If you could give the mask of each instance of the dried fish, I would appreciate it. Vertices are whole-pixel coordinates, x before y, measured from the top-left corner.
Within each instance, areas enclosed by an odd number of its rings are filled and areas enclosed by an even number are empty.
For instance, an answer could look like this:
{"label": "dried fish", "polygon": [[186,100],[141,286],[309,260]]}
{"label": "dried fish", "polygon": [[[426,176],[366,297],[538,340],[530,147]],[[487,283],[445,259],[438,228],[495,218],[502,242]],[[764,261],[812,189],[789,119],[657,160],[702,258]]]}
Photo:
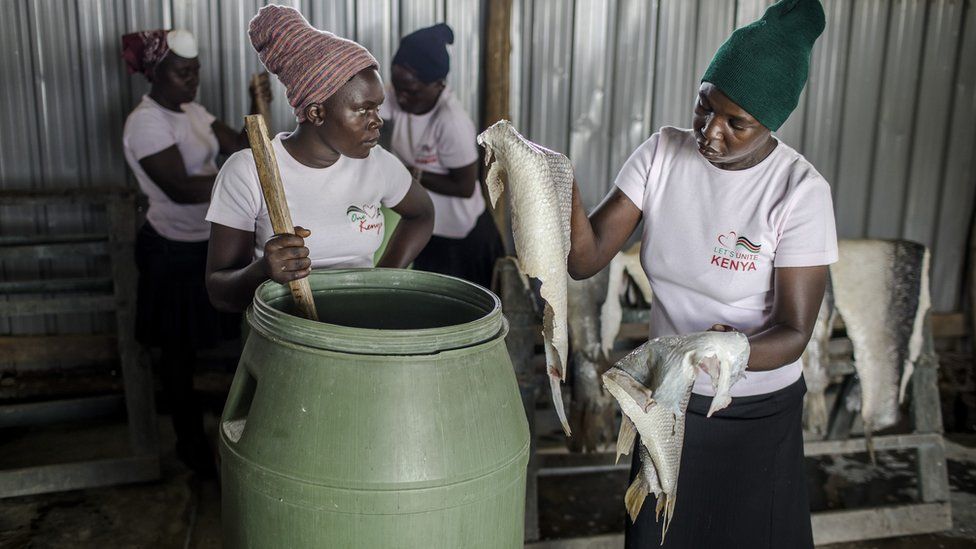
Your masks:
{"label": "dried fish", "polygon": [[839,244],[839,260],[831,269],[836,308],[843,319],[854,350],[854,361],[861,389],[860,407],[865,433],[869,440],[872,432],[895,424],[898,419],[898,410],[922,347],[924,321],[930,307],[928,272],[930,258],[928,250],[921,244],[905,241],[861,240],[841,240]]}
{"label": "dried fish", "polygon": [[543,318],[544,349],[554,405],[565,433],[571,434],[562,399],[560,383],[565,380],[568,350],[567,321],[567,258],[570,248],[570,224],[573,176],[572,166],[565,156],[531,142],[520,135],[508,121],[502,120],[491,126],[477,137],[477,142],[486,149],[486,163],[491,164],[486,181],[493,208],[502,192],[507,188],[511,207],[511,221],[520,272],[526,276],[538,279],[541,283],[540,294],[545,303]]}
{"label": "dried fish", "polygon": [[662,541],[673,516],[684,432],[685,414],[699,366],[712,377],[715,394],[707,416],[725,407],[731,402],[729,391],[732,385],[743,376],[748,360],[750,347],[746,336],[737,332],[706,332],[695,334],[657,338],[642,345],[619,361],[603,376],[604,384],[620,405],[623,415],[617,446],[617,458],[633,449],[636,434],[640,435],[641,469],[624,498],[631,519],[635,520],[647,495],[653,493],[657,497],[656,516],[663,519]]}

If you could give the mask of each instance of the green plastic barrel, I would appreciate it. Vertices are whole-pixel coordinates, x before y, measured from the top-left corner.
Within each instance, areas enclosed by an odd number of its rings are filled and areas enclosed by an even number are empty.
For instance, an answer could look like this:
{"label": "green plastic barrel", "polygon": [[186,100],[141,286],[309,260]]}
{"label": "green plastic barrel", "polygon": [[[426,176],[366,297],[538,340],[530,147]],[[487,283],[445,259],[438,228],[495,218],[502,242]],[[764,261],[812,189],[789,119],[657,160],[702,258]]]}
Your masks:
{"label": "green plastic barrel", "polygon": [[287,287],[269,281],[260,286],[248,315],[250,331],[221,420],[220,437],[224,546],[230,548],[513,548],[522,546],[529,434],[518,387],[504,341],[507,329],[497,296],[482,287],[455,278],[408,270],[377,269],[312,272],[310,279],[321,323],[289,315],[292,303]]}

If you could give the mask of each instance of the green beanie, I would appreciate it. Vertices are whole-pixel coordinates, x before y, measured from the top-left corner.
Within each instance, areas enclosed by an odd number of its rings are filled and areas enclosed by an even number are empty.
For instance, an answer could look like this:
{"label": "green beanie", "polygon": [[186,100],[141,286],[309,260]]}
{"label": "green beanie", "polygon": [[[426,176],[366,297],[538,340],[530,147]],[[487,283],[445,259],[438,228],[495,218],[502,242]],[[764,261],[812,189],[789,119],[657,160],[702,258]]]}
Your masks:
{"label": "green beanie", "polygon": [[734,31],[725,43],[719,48],[702,78],[702,82],[710,82],[770,130],[775,131],[785,122],[798,103],[799,97],[808,77],[811,48],[826,26],[824,13],[820,0],[781,0],[768,8],[760,20]]}

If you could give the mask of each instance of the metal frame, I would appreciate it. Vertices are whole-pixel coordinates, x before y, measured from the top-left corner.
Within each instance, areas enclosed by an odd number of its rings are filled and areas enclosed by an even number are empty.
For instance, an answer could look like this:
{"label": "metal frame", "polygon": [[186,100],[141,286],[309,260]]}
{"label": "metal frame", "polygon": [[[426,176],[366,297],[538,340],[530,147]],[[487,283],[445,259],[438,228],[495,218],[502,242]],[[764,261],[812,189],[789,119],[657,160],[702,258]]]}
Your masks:
{"label": "metal frame", "polygon": [[[917,458],[917,473],[920,499],[918,503],[812,513],[812,520],[815,544],[823,544],[944,531],[951,528],[951,511],[937,379],[938,358],[934,350],[931,315],[925,322],[925,343],[912,378],[911,405],[912,433],[872,437],[874,451],[915,450]],[[526,287],[511,257],[499,261],[493,286],[501,295],[504,313],[509,323],[508,348],[524,393],[533,379],[534,366],[539,361],[534,351],[540,332],[539,320],[533,306],[534,298]],[[533,400],[525,401],[533,448],[528,470],[526,513],[526,542],[538,540],[537,481],[538,477],[565,476],[629,469],[629,464],[613,464],[614,453],[580,455],[569,461],[566,449],[538,451],[537,438],[539,424]],[[804,447],[806,456],[835,455],[867,452],[867,444],[864,438],[807,441]],[[624,536],[616,534],[533,543],[526,546],[537,549],[572,549],[578,547],[619,547]],[[623,339],[643,339],[646,335],[646,311],[629,311],[619,337]],[[834,415],[830,432],[848,434],[850,430],[837,427],[845,419]]]}
{"label": "metal frame", "polygon": [[[0,258],[42,258],[53,253],[68,253],[76,255],[107,255],[111,259],[112,289],[93,296],[71,296],[71,291],[91,292],[94,288],[83,278],[76,284],[68,280],[54,280],[49,288],[40,280],[19,287],[14,283],[5,283],[7,293],[48,293],[43,298],[6,302],[0,310],[0,315],[11,316],[111,310],[115,312],[116,330],[114,341],[122,371],[130,450],[129,455],[113,458],[0,470],[0,498],[154,480],[160,477],[153,387],[151,370],[134,337],[136,281],[134,254],[134,240],[136,224],[134,194],[126,189],[72,189],[52,191],[0,191],[0,206],[63,205],[104,205],[108,222],[108,233],[7,239],[0,243]],[[0,404],[0,428],[98,417],[118,411],[123,397],[111,395],[57,400],[24,404]],[[31,336],[4,337],[2,344],[17,355],[41,360],[54,358],[59,354],[57,346],[69,344],[61,353],[90,349],[89,358],[105,358],[106,336]]]}

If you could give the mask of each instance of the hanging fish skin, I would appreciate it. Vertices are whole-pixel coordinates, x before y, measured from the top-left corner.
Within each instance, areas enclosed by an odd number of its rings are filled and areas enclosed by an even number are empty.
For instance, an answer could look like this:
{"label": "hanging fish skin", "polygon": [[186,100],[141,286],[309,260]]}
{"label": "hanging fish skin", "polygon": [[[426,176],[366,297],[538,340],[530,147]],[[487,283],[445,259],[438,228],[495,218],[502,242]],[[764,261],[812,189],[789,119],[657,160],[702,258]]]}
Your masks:
{"label": "hanging fish skin", "polygon": [[854,349],[854,362],[861,390],[860,407],[865,433],[869,440],[872,432],[894,425],[898,421],[899,409],[915,364],[922,350],[924,320],[930,308],[928,270],[930,258],[928,251],[923,245],[907,241],[861,240],[840,240],[839,245],[839,261],[830,268],[836,309],[843,319]]}
{"label": "hanging fish skin", "polygon": [[699,366],[712,376],[715,392],[708,415],[725,407],[730,402],[729,391],[732,385],[743,376],[748,363],[750,348],[747,336],[737,332],[705,332],[691,335],[659,337],[643,344],[618,362],[603,376],[605,387],[616,399],[624,414],[617,445],[617,457],[632,452],[636,434],[640,435],[641,469],[625,495],[625,504],[631,519],[635,520],[647,495],[653,493],[657,497],[656,516],[663,519],[662,541],[673,516],[684,432],[685,414]]}
{"label": "hanging fish skin", "polygon": [[565,156],[533,143],[521,136],[508,120],[501,120],[477,136],[477,143],[486,149],[486,164],[490,164],[486,182],[493,209],[501,194],[507,189],[511,206],[511,222],[520,271],[526,276],[538,279],[541,283],[540,294],[545,303],[543,314],[544,349],[554,405],[566,435],[571,434],[562,399],[560,385],[565,378],[568,350],[567,303],[567,259],[570,249],[570,223],[574,174],[572,166]]}
{"label": "hanging fish skin", "polygon": [[597,451],[613,440],[616,417],[615,399],[602,387],[601,375],[611,366],[608,351],[603,348],[601,342],[601,330],[607,321],[601,313],[608,303],[616,303],[619,310],[619,295],[608,290],[610,286],[611,269],[604,269],[592,277],[582,280],[568,279],[568,317],[570,341],[570,351],[569,364],[571,369],[572,393],[569,419],[574,435],[568,442],[570,450],[576,452]]}
{"label": "hanging fish skin", "polygon": [[836,315],[832,286],[829,279],[826,290],[814,327],[811,338],[801,357],[803,374],[807,387],[807,392],[804,398],[803,423],[804,429],[818,435],[826,434],[829,421],[825,397],[825,392],[829,384],[829,344]]}

